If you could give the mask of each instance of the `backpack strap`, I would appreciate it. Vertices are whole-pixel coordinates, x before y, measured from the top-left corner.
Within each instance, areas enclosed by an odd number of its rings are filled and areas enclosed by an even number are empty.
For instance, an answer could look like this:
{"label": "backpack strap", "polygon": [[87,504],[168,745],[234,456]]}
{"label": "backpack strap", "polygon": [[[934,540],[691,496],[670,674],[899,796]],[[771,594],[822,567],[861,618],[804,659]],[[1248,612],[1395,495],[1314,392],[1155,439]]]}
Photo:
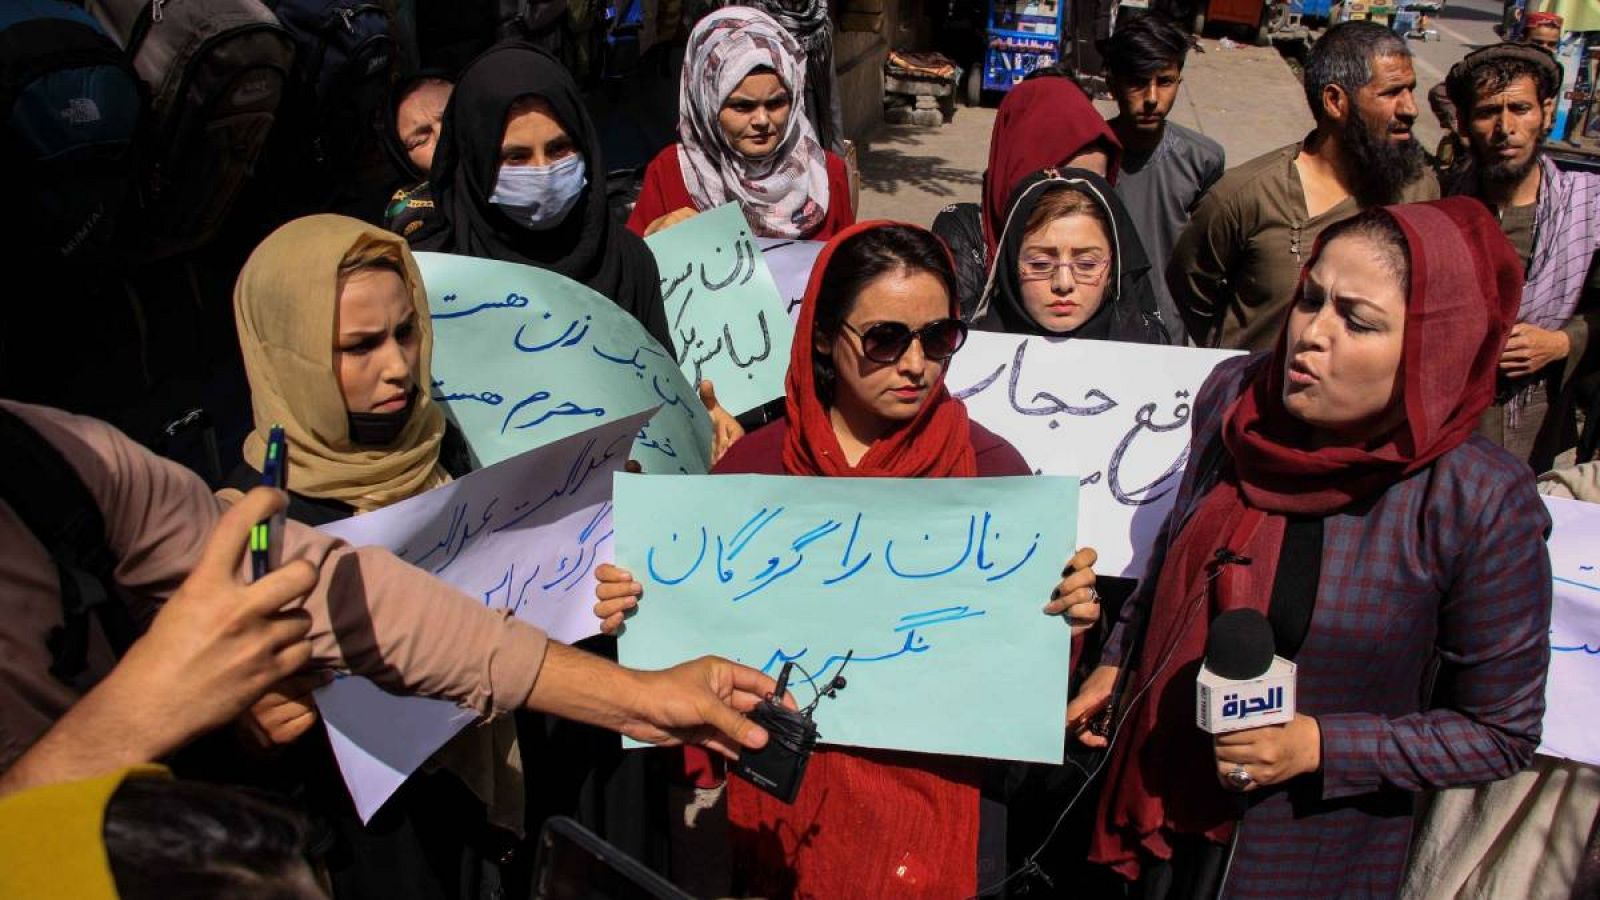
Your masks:
{"label": "backpack strap", "polygon": [[128,610],[112,588],[116,561],[107,543],[104,519],[92,495],[60,452],[21,418],[0,407],[0,495],[51,555],[59,574],[63,622],[46,639],[52,656],[51,674],[68,684],[86,668],[89,639],[89,615],[94,613],[115,655],[120,658],[139,634]]}

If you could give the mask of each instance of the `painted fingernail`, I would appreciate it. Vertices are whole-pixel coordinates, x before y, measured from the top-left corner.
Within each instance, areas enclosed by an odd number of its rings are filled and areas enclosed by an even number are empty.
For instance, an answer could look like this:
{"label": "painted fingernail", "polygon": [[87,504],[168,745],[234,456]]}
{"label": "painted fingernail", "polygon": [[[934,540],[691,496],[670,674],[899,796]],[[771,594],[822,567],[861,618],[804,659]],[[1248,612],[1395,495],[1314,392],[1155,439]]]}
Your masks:
{"label": "painted fingernail", "polygon": [[1064,578],[1069,576],[1075,572],[1076,568],[1069,563],[1065,567],[1062,571],[1062,577]]}

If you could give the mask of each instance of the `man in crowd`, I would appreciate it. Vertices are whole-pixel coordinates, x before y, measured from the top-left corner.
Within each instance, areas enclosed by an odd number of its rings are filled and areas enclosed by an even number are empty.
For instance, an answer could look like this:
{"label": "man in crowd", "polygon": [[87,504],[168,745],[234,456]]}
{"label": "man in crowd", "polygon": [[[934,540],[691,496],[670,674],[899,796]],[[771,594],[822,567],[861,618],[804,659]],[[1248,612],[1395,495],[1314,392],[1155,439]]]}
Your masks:
{"label": "man in crowd", "polygon": [[[1428,100],[1445,134],[1436,153],[1438,170],[1443,179],[1448,171],[1458,174],[1466,161],[1455,158],[1465,139],[1461,135],[1457,112],[1449,93],[1449,79],[1435,85],[1428,93]],[[1564,20],[1555,13],[1535,12],[1524,16],[1522,43],[1541,47],[1554,54],[1558,48]]]}
{"label": "man in crowd", "polygon": [[1595,368],[1589,348],[1591,329],[1600,327],[1600,268],[1595,261],[1600,245],[1600,175],[1559,170],[1542,152],[1542,142],[1551,124],[1563,73],[1548,51],[1528,44],[1503,43],[1474,51],[1452,68],[1447,81],[1474,164],[1446,191],[1477,196],[1498,213],[1502,229],[1524,261],[1526,276],[1520,311],[1501,358],[1496,402],[1487,413],[1479,430],[1542,472],[1552,467],[1555,455],[1576,443],[1576,425],[1568,410],[1573,382]]}
{"label": "man in crowd", "polygon": [[1269,153],[1230,171],[1202,201],[1175,248],[1167,270],[1168,286],[1196,344],[1255,351],[1269,349],[1276,339],[1304,263],[1323,229],[1370,206],[1436,199],[1439,187],[1411,130],[1418,114],[1411,54],[1402,37],[1372,22],[1348,22],[1330,28],[1311,49],[1304,70],[1304,87],[1317,127],[1302,141]]}
{"label": "man in crowd", "polygon": [[[57,480],[58,489],[43,499],[3,472],[0,487],[0,593],[7,605],[0,631],[0,793],[87,777],[162,758],[247,711],[274,684],[298,671],[342,671],[364,675],[388,690],[450,699],[490,716],[527,708],[597,725],[652,743],[698,742],[726,752],[763,745],[766,732],[740,715],[777,687],[771,678],[742,666],[709,657],[659,672],[638,672],[552,641],[531,625],[491,609],[376,547],[355,548],[292,521],[284,527],[284,566],[247,584],[244,547],[252,524],[284,509],[285,495],[260,488],[227,509],[192,472],[151,454],[103,422],[0,400],[0,442],[34,448],[34,459],[54,463],[7,471],[40,480],[68,466],[79,483]],[[95,567],[109,584],[100,582],[65,554],[67,526],[36,535],[40,504],[71,503],[78,494],[76,527],[100,526],[104,537]],[[118,663],[111,647],[141,631]],[[82,599],[104,599],[86,612]]]}
{"label": "man in crowd", "polygon": [[1558,49],[1564,23],[1563,18],[1558,14],[1547,12],[1531,12],[1524,16],[1522,38],[1524,43],[1540,47],[1554,54]]}
{"label": "man in crowd", "polygon": [[[1190,36],[1163,16],[1153,14],[1124,16],[1107,45],[1109,85],[1120,112],[1109,123],[1123,147],[1121,173],[1116,188],[1137,226],[1139,237],[1155,271],[1164,272],[1172,250],[1196,206],[1225,171],[1223,146],[1210,138],[1167,120],[1177,97]],[[1170,336],[1177,345],[1185,341],[1183,321],[1162,278],[1156,278],[1157,303]]]}

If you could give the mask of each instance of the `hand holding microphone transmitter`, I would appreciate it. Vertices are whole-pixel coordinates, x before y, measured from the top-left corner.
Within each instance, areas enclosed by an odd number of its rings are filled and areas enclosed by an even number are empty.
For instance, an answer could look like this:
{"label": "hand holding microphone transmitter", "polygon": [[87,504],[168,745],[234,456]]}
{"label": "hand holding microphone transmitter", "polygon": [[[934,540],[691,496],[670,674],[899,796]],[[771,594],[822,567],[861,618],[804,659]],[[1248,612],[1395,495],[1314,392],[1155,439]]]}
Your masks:
{"label": "hand holding microphone transmitter", "polygon": [[[788,709],[782,702],[791,673],[798,666],[792,661],[786,661],[780,673],[775,692],[764,699],[749,714],[749,718],[765,729],[769,736],[768,744],[758,750],[744,749],[731,768],[731,772],[786,803],[793,803],[799,791],[806,766],[820,736],[812,715],[823,697],[833,697],[848,684],[841,674],[853,655],[852,649],[846,655],[837,673],[817,694],[811,704],[800,710]],[[816,687],[809,674],[801,669],[802,674]]]}

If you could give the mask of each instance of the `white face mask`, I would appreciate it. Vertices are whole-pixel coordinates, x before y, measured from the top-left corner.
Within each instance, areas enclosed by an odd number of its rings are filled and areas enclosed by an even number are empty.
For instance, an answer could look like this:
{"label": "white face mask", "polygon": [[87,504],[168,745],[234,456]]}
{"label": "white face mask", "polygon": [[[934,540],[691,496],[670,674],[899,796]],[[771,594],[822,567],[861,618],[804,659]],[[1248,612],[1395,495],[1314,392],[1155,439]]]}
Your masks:
{"label": "white face mask", "polygon": [[586,170],[583,155],[575,154],[545,166],[514,166],[501,164],[495,188],[489,199],[515,222],[532,230],[545,230],[558,226],[572,210],[587,185]]}

